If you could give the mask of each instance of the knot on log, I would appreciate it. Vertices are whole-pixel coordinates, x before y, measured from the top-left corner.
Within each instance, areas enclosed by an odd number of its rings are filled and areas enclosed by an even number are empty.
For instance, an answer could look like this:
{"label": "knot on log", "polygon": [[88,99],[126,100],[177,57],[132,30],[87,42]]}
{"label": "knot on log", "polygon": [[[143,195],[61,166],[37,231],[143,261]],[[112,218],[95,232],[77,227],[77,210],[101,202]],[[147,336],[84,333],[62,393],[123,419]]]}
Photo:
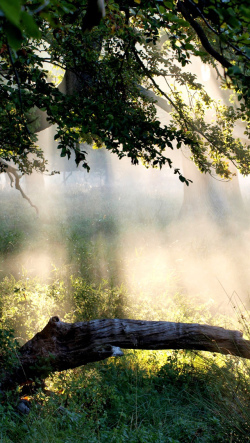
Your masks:
{"label": "knot on log", "polygon": [[52,318],[51,316],[50,322],[52,323],[55,322],[53,323],[60,322],[60,320],[58,316],[53,316]]}

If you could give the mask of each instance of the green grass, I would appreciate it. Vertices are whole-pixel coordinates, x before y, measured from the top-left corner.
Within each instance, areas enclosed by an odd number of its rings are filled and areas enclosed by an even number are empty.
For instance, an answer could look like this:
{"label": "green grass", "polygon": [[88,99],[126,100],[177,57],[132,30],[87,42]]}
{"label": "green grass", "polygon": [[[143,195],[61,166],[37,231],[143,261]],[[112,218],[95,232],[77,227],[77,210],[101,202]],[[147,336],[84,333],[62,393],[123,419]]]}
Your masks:
{"label": "green grass", "polygon": [[[8,402],[3,403],[0,407],[1,432],[3,441],[72,442],[88,441],[93,442],[119,441],[148,442],[216,442],[234,441],[241,442],[249,442],[249,402],[248,382],[243,378],[241,362],[224,359],[217,362],[210,358],[181,352],[163,353],[133,351],[118,360],[113,359],[56,375],[48,381],[51,391],[49,396],[41,392],[30,397],[31,411],[28,416],[17,416],[16,409],[18,393],[12,395]],[[236,368],[238,373],[234,374]]]}
{"label": "green grass", "polygon": [[[24,212],[25,202],[9,193],[1,195],[0,229],[1,233],[0,250],[1,275],[0,284],[0,371],[14,364],[16,359],[16,338],[21,345],[45,326],[50,316],[57,315],[70,322],[102,318],[128,318],[206,323],[244,330],[244,337],[249,336],[249,314],[238,297],[234,297],[234,303],[228,303],[228,314],[220,310],[216,301],[212,300],[213,288],[190,293],[183,285],[182,271],[191,250],[199,253],[200,261],[208,259],[212,250],[218,248],[218,238],[214,235],[212,243],[196,236],[196,240],[180,241],[172,252],[178,238],[173,237],[173,228],[179,203],[164,196],[142,193],[136,198],[124,190],[106,194],[96,188],[89,193],[79,192],[73,186],[64,195],[55,190],[55,200],[49,194],[46,205],[41,199],[41,214],[38,220],[30,207]],[[250,417],[249,362],[235,357],[217,355],[203,352],[171,351],[125,351],[124,357],[108,360],[54,375],[46,381],[49,392],[26,393],[31,405],[30,414],[26,416],[18,414],[17,407],[21,394],[19,389],[8,393],[7,399],[0,395],[0,442],[143,442],[189,443],[196,442],[250,442]],[[226,242],[222,242],[224,249],[228,253]],[[149,251],[157,252],[153,257]],[[171,255],[165,255],[166,248]]]}

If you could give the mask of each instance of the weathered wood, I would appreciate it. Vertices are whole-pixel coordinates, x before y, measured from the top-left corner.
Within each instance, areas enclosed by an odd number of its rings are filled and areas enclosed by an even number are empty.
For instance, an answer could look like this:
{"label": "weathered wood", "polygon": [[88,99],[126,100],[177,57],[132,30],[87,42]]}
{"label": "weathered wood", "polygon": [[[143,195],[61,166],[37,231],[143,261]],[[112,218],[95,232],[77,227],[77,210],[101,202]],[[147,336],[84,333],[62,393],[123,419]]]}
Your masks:
{"label": "weathered wood", "polygon": [[44,378],[51,372],[64,370],[77,367],[88,363],[102,360],[112,356],[122,355],[120,348],[129,349],[161,350],[166,349],[181,349],[200,350],[239,356],[250,359],[250,341],[244,339],[241,332],[234,330],[229,330],[219,327],[198,324],[157,321],[149,321],[118,319],[109,319],[95,320],[87,322],[69,323],[63,322],[56,316],[51,318],[45,328],[20,348],[20,366],[2,382],[2,390],[16,383],[20,384],[36,377]]}

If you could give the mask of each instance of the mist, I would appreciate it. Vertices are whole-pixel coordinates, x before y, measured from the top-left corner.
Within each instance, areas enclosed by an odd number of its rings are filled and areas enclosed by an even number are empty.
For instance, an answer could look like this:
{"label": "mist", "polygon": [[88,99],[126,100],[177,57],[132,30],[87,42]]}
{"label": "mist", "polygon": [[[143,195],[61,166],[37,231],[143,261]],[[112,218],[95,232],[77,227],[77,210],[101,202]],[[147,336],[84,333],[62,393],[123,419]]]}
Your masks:
{"label": "mist", "polygon": [[[249,201],[249,180],[240,177],[239,186],[242,201],[239,209],[237,202],[233,205],[231,200],[224,195],[223,207],[228,209],[224,212],[208,204],[204,194],[203,201],[199,199],[201,184],[194,181],[187,189],[170,170],[148,170],[141,166],[132,166],[127,159],[120,161],[109,154],[107,171],[101,172],[95,164],[89,174],[82,170],[72,171],[65,182],[65,173],[56,176],[42,178],[35,175],[22,184],[32,200],[39,208],[39,218],[17,191],[3,189],[1,195],[1,206],[4,210],[4,216],[9,230],[19,235],[18,248],[14,247],[9,240],[7,252],[1,261],[1,275],[12,274],[16,277],[39,278],[45,282],[51,279],[56,269],[63,268],[69,275],[84,267],[83,252],[86,248],[87,262],[91,264],[87,275],[97,281],[106,280],[112,285],[125,285],[131,297],[135,298],[140,294],[146,294],[153,306],[160,297],[171,298],[177,293],[184,295],[187,301],[196,299],[197,303],[208,303],[212,312],[229,313],[232,309],[232,299],[238,298],[249,307],[249,263],[250,237],[248,205]],[[230,183],[215,183],[220,187],[230,186]],[[86,245],[86,231],[89,235]]]}
{"label": "mist", "polygon": [[[106,282],[110,287],[124,285],[129,295],[126,302],[146,297],[149,308],[145,313],[145,320],[150,319],[150,307],[160,306],[180,294],[187,303],[192,300],[199,307],[206,303],[212,315],[218,313],[230,316],[240,302],[249,309],[250,268],[249,260],[250,244],[249,209],[250,180],[237,174],[230,182],[224,182],[200,173],[189,157],[188,151],[171,151],[166,154],[188,179],[192,180],[189,186],[180,182],[169,167],[158,169],[146,169],[143,165],[132,166],[129,159],[119,159],[102,148],[94,151],[90,145],[84,147],[88,152],[89,173],[80,166],[76,168],[73,157],[69,160],[61,158],[54,139],[55,128],[51,127],[39,134],[38,144],[43,150],[48,161],[50,171],[60,171],[60,174],[50,175],[34,174],[21,179],[21,186],[39,210],[39,217],[15,189],[10,188],[7,179],[1,173],[1,213],[3,252],[1,258],[0,276],[12,275],[16,278],[36,278],[45,283],[50,283],[55,277],[69,279],[71,275],[83,275],[87,281]],[[211,94],[227,101],[225,93],[218,88],[215,73],[202,65],[200,69],[202,80]],[[169,115],[158,107],[158,117],[162,124],[169,122]],[[242,138],[244,128],[240,125],[236,129],[236,135]]]}

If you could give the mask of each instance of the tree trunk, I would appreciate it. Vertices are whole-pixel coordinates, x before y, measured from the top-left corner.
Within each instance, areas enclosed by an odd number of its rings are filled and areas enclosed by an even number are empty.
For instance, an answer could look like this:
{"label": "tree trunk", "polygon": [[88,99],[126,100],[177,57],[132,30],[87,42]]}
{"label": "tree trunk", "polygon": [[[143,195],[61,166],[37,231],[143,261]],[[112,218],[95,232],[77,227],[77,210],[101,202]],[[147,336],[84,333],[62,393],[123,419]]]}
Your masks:
{"label": "tree trunk", "polygon": [[8,389],[18,384],[25,384],[28,380],[38,378],[45,378],[49,373],[77,367],[88,363],[102,360],[112,356],[119,356],[123,355],[120,347],[126,349],[143,349],[148,350],[171,349],[181,349],[200,350],[235,355],[250,359],[250,341],[244,340],[241,332],[206,325],[157,321],[151,321],[112,319],[95,320],[87,322],[64,323],[56,316],[51,318],[43,330],[37,334],[21,348],[19,352],[20,356],[19,365],[12,374],[7,374],[1,385],[2,390]]}

